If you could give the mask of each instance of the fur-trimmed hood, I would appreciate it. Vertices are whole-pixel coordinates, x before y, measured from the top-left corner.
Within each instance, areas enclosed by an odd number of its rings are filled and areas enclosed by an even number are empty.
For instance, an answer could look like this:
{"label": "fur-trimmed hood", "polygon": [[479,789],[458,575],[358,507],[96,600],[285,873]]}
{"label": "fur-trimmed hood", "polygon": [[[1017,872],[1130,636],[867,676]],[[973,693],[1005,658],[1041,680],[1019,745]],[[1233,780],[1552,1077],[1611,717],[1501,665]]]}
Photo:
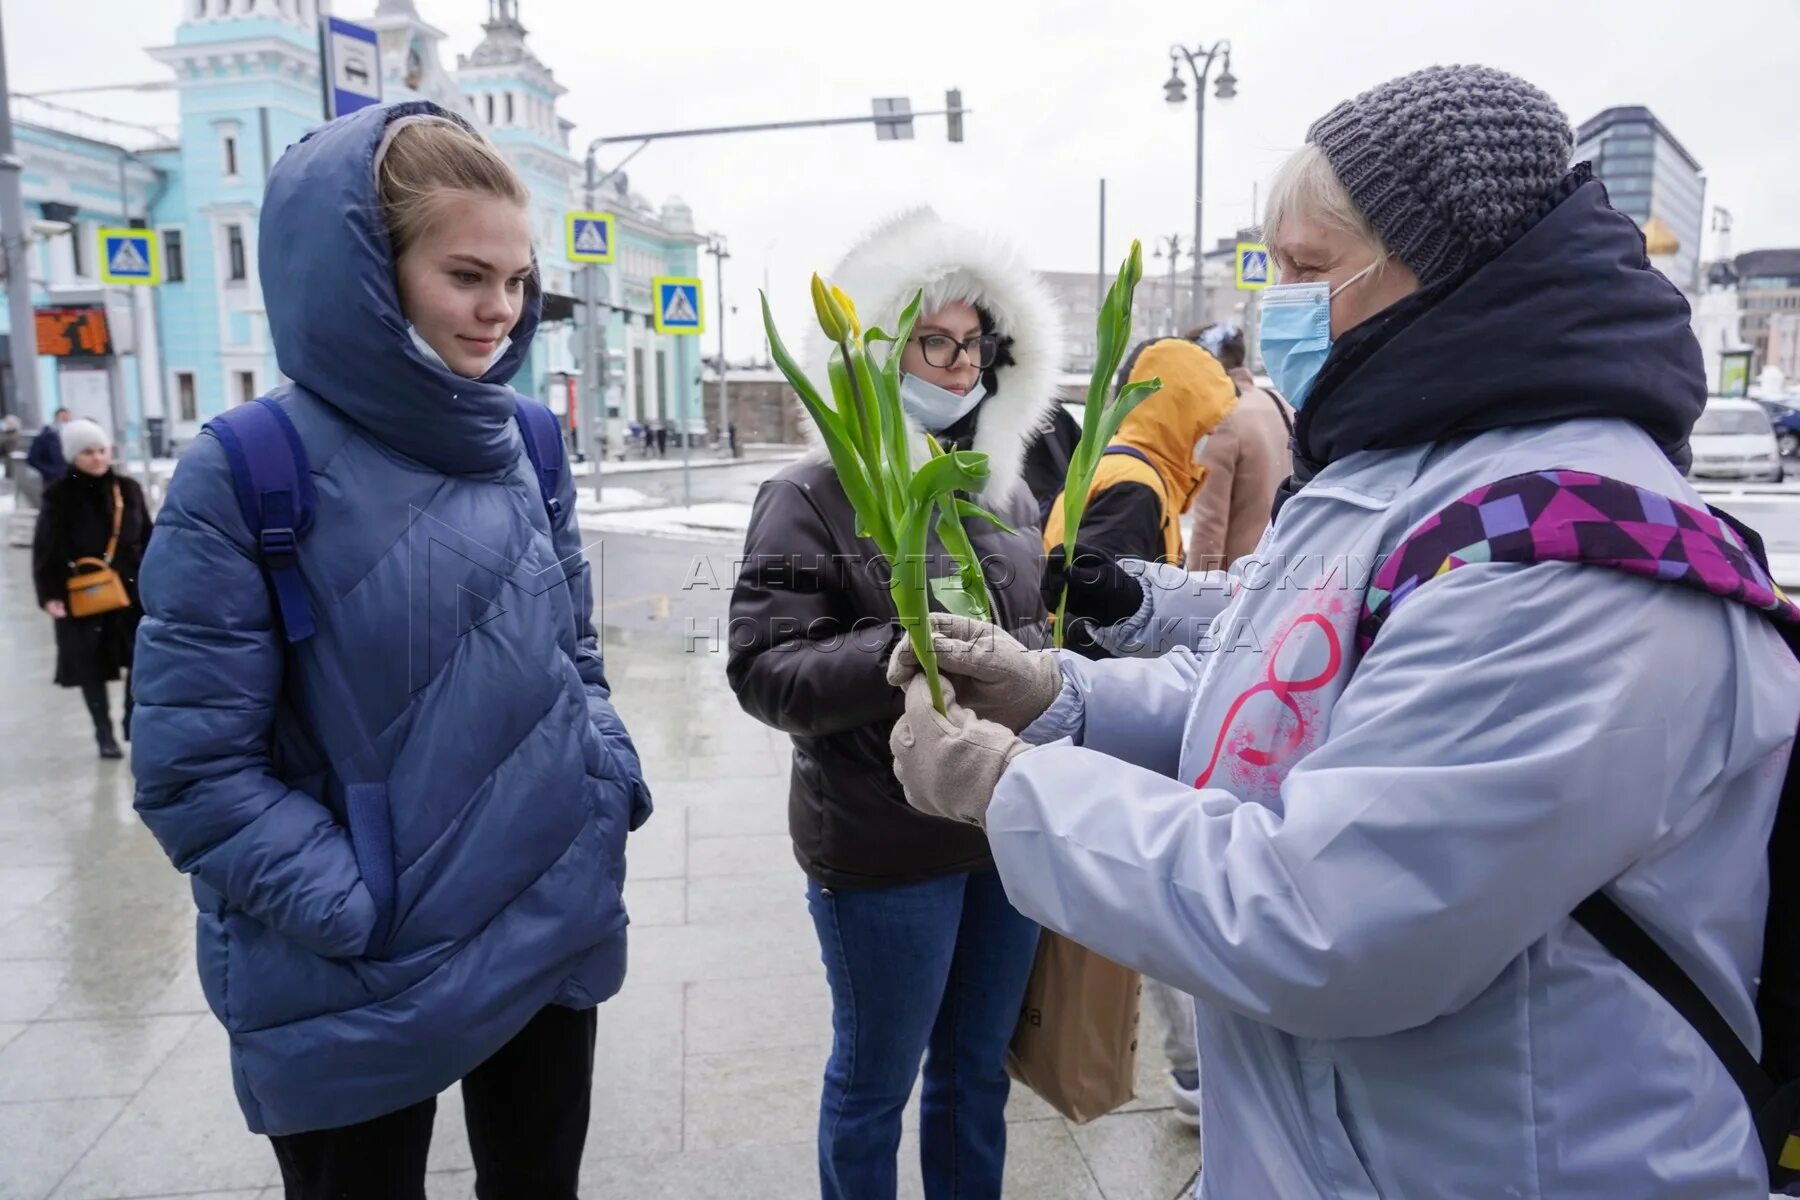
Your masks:
{"label": "fur-trimmed hood", "polygon": [[[915,291],[924,290],[922,313],[930,314],[949,302],[966,301],[989,315],[997,335],[1011,339],[1011,362],[993,369],[989,395],[979,405],[973,449],[988,454],[991,474],[984,495],[1004,496],[1020,483],[1024,453],[1056,403],[1056,380],[1063,361],[1063,319],[1053,295],[1014,245],[1000,237],[946,221],[924,206],[888,220],[863,237],[826,278],[854,301],[863,327],[895,328],[901,311]],[[808,376],[824,391],[831,346],[815,328],[804,344]],[[915,466],[925,460],[923,433],[909,416]],[[804,425],[816,448],[817,434],[808,420]]]}

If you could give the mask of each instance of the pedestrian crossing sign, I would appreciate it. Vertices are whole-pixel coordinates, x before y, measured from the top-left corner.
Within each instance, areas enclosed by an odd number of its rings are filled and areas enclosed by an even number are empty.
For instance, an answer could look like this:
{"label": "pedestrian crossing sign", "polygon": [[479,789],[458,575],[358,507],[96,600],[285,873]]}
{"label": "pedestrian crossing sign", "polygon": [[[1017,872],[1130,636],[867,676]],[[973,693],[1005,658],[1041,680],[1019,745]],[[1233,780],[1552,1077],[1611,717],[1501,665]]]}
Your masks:
{"label": "pedestrian crossing sign", "polygon": [[156,239],[152,230],[135,228],[100,228],[97,232],[100,275],[103,284],[154,285],[161,281],[160,258]]}
{"label": "pedestrian crossing sign", "polygon": [[1258,243],[1239,242],[1236,246],[1236,287],[1241,290],[1262,290],[1270,285],[1270,260],[1267,245]]}
{"label": "pedestrian crossing sign", "polygon": [[678,277],[657,277],[652,282],[653,319],[655,329],[658,333],[696,335],[704,333],[704,321],[701,298],[701,282],[698,278]]}
{"label": "pedestrian crossing sign", "polygon": [[566,250],[569,261],[576,263],[612,263],[615,258],[615,218],[611,213],[571,211],[565,216]]}

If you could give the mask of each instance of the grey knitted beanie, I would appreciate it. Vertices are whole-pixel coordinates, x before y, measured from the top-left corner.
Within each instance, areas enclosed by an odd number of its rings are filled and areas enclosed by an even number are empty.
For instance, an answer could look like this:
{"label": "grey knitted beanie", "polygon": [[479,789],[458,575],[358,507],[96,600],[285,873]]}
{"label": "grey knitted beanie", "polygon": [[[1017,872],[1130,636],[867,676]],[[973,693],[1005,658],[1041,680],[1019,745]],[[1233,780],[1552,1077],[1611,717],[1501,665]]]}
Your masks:
{"label": "grey knitted beanie", "polygon": [[1567,117],[1547,94],[1526,81],[1489,67],[1434,66],[1389,81],[1335,107],[1309,129],[1308,141],[1318,144],[1352,200],[1389,247],[1427,286],[1501,250],[1523,230],[1570,167],[1574,141]]}

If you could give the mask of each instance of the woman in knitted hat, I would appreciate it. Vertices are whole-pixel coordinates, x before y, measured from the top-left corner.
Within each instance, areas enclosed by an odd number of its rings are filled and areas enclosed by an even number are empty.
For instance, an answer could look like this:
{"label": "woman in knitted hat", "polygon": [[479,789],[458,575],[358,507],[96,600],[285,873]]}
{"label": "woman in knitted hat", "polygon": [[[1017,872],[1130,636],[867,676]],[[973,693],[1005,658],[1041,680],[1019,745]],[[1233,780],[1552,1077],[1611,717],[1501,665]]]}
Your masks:
{"label": "woman in knitted hat", "polygon": [[[80,689],[93,721],[99,756],[104,759],[122,758],[110,713],[107,684],[130,670],[137,626],[142,613],[137,590],[138,571],[151,528],[143,493],[137,482],[111,469],[111,439],[102,427],[89,419],[72,419],[58,426],[62,453],[70,469],[45,487],[33,542],[33,575],[39,606],[53,619],[57,646],[56,685]],[[90,615],[70,614],[69,581],[79,559],[101,559],[118,575],[128,604]],[[129,739],[132,705],[129,680],[125,689],[123,729]]]}
{"label": "woman in knitted hat", "polygon": [[[1426,69],[1375,88],[1323,117],[1272,188],[1265,232],[1284,280],[1263,302],[1263,354],[1277,385],[1297,406],[1298,465],[1264,543],[1232,576],[1146,578],[1138,623],[1186,611],[1202,618],[1166,656],[1097,662],[1010,646],[997,631],[944,618],[938,653],[957,700],[941,718],[916,674],[894,740],[897,771],[914,806],[983,824],[1010,898],[1030,918],[1198,997],[1206,1164],[1201,1195],[1216,1197],[1753,1197],[1769,1192],[1768,1150],[1791,1125],[1756,1126],[1726,1057],[1750,1057],[1786,1001],[1762,970],[1765,916],[1786,911],[1767,845],[1800,714],[1800,672],[1772,620],[1800,620],[1741,533],[1712,516],[1682,476],[1706,383],[1685,300],[1647,261],[1642,236],[1571,154],[1570,126],[1549,96],[1521,80],[1483,67]],[[980,716],[994,695],[1041,713],[1020,735]]]}

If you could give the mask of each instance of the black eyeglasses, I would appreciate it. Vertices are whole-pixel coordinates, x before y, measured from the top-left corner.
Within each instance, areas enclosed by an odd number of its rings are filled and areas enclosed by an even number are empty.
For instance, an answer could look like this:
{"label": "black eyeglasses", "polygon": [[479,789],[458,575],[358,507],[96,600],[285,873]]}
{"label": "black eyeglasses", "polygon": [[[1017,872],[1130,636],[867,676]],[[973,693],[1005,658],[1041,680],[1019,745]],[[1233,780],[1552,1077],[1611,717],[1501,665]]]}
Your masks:
{"label": "black eyeglasses", "polygon": [[995,364],[1001,339],[995,334],[980,334],[960,342],[947,335],[934,333],[915,336],[914,340],[918,342],[926,362],[931,366],[943,369],[952,367],[960,354],[966,353],[972,364],[984,370]]}

